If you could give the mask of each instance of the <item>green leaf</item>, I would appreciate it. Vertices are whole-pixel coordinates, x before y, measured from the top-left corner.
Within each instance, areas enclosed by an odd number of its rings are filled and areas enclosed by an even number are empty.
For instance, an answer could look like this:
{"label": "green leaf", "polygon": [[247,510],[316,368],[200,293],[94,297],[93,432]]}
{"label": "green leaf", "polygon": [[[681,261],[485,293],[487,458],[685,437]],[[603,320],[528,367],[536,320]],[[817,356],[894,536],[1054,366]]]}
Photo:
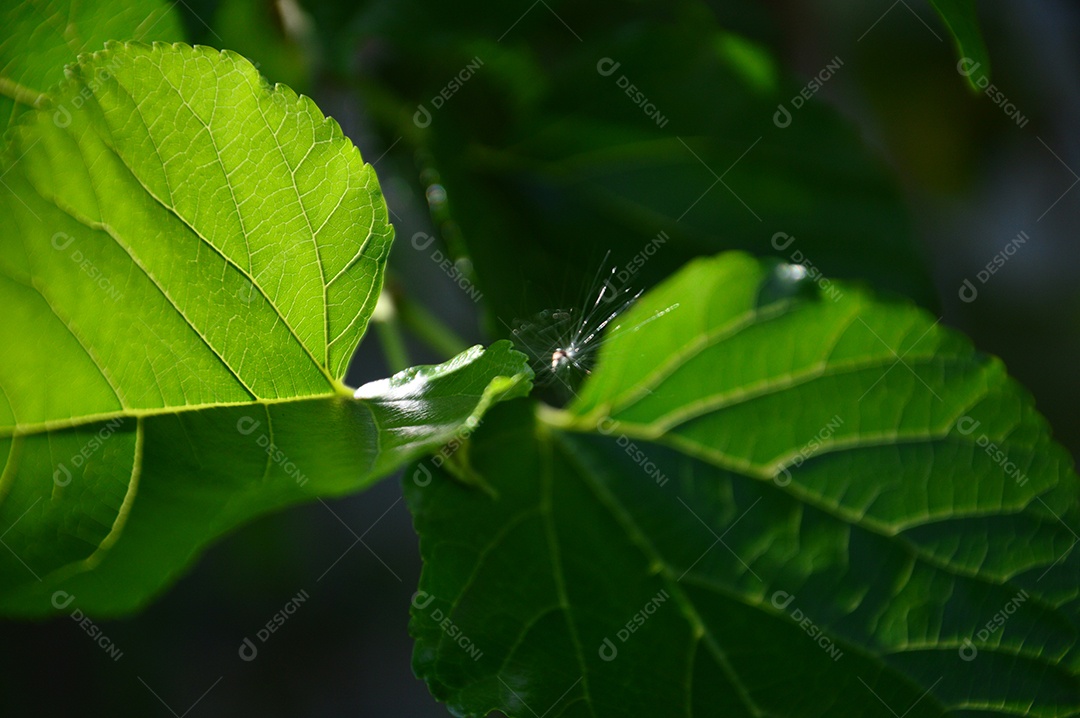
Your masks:
{"label": "green leaf", "polygon": [[991,68],[989,54],[979,27],[975,0],[930,0],[932,4],[948,28],[954,39],[960,61],[958,68],[966,77],[971,87],[976,90],[980,89],[977,81],[981,78],[989,78]]}
{"label": "green leaf", "polygon": [[48,89],[63,79],[65,65],[74,62],[79,54],[100,50],[108,40],[177,41],[184,39],[174,3],[168,4],[159,0],[98,0],[78,3],[67,0],[36,0],[32,2],[11,2],[0,13],[4,38],[0,45],[0,125],[8,127],[17,115],[38,103]]}
{"label": "green leaf", "polygon": [[[500,709],[510,716],[916,716],[1075,715],[1080,709],[1077,521],[1077,476],[1024,391],[1007,377],[1000,361],[974,351],[966,340],[907,303],[881,301],[847,283],[820,291],[788,264],[773,269],[744,254],[730,253],[695,262],[642,299],[615,329],[580,397],[564,412],[515,404],[492,412],[470,446],[471,465],[495,493],[472,490],[436,471],[405,483],[426,563],[413,604],[414,669],[455,714],[477,716]],[[637,323],[677,301],[678,308],[636,330]]]}
{"label": "green leaf", "polygon": [[85,613],[113,614],[131,610],[168,585],[205,544],[253,516],[291,503],[358,490],[412,457],[441,445],[494,401],[528,391],[527,362],[506,343],[470,350],[442,367],[419,367],[352,393],[341,381],[378,298],[393,232],[375,174],[334,122],[285,86],[268,87],[251,64],[233,53],[176,45],[113,44],[71,68],[69,80],[51,94],[49,107],[24,115],[3,151],[0,215],[10,224],[0,249],[0,304],[4,309],[4,338],[0,345],[0,533],[0,612],[39,615],[59,608],[65,591]]}

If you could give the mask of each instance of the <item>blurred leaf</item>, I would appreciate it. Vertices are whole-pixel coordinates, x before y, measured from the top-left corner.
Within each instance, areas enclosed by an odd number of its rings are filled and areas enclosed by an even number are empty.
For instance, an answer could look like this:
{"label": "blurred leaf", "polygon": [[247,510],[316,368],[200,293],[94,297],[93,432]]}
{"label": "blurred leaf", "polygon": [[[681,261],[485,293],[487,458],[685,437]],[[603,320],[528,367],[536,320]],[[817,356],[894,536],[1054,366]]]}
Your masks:
{"label": "blurred leaf", "polygon": [[933,6],[947,26],[955,41],[961,69],[965,75],[971,87],[976,90],[980,89],[977,81],[981,78],[989,78],[991,68],[989,54],[979,27],[975,0],[930,0]]}
{"label": "blurred leaf", "polygon": [[3,151],[0,211],[12,230],[0,249],[0,305],[5,309],[4,340],[0,346],[0,450],[4,463],[0,509],[0,611],[33,616],[65,607],[69,595],[85,613],[114,614],[135,609],[171,582],[205,544],[261,512],[316,497],[357,491],[412,457],[441,445],[497,400],[528,390],[526,360],[503,342],[485,351],[477,347],[439,367],[419,367],[353,392],[340,382],[376,303],[393,232],[374,172],[333,121],[285,86],[268,87],[249,62],[232,53],[177,45],[113,44],[78,63],[46,108],[24,115]]}
{"label": "blurred leaf", "polygon": [[[785,76],[767,49],[719,27],[708,9],[698,2],[651,4],[609,1],[587,6],[563,2],[492,9],[415,0],[390,4],[370,2],[353,20],[325,30],[352,49],[350,71],[386,130],[386,144],[405,138],[388,162],[410,142],[420,149],[420,179],[441,236],[454,255],[469,255],[493,318],[508,321],[579,297],[610,249],[609,263],[625,270],[633,286],[652,286],[692,258],[738,247],[763,255],[779,254],[772,238],[780,231],[797,239],[782,255],[795,255],[832,277],[860,277],[933,306],[933,291],[912,238],[911,226],[892,178],[848,124],[813,96],[834,73],[848,72],[843,58],[826,59],[814,85]],[[646,258],[640,255],[659,236],[665,245]]]}
{"label": "blurred leaf", "polygon": [[1001,364],[907,303],[884,302],[847,283],[805,296],[809,281],[785,266],[772,269],[741,253],[696,261],[644,297],[622,322],[627,328],[677,301],[678,309],[636,330],[616,330],[578,401],[564,411],[542,410],[537,422],[522,403],[493,412],[470,445],[472,465],[492,486],[495,496],[462,486],[441,473],[417,474],[405,485],[426,565],[413,604],[414,668],[456,715],[563,716],[692,715],[696,716],[1075,715],[1080,708],[1078,625],[1077,476],[1023,390],[1008,378]]}
{"label": "blurred leaf", "polygon": [[208,39],[210,44],[237,52],[252,61],[263,75],[273,82],[281,82],[300,92],[308,93],[317,49],[310,40],[310,20],[300,12],[294,2],[281,3],[274,0],[224,0],[216,9],[213,19],[213,32]]}
{"label": "blurred leaf", "polygon": [[100,50],[108,40],[177,41],[184,39],[173,3],[169,4],[158,0],[98,0],[78,3],[67,0],[36,0],[32,2],[10,2],[0,13],[0,21],[3,25],[3,40],[0,44],[0,117],[5,127],[10,125],[17,115],[35,104],[38,98],[63,79],[65,65],[74,62],[79,54]]}

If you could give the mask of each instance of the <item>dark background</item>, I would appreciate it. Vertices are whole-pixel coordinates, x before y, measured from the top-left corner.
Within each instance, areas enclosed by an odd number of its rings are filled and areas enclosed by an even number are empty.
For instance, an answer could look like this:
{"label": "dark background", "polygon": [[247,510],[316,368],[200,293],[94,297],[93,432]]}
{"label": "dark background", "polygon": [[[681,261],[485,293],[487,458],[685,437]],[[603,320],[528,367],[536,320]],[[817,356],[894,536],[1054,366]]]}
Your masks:
{"label": "dark background", "polygon": [[[711,8],[721,20],[769,46],[796,80],[806,81],[834,56],[843,56],[845,65],[818,95],[845,116],[899,180],[934,289],[929,306],[983,349],[1004,359],[1011,373],[1031,391],[1060,441],[1079,456],[1077,360],[1080,356],[1080,248],[1073,235],[1080,215],[1080,133],[1080,55],[1080,13],[1073,3],[1004,1],[980,4],[982,26],[993,60],[993,81],[1030,121],[1021,129],[986,97],[972,93],[956,70],[956,54],[947,31],[926,2],[792,2],[767,2],[749,13],[718,2]],[[43,623],[0,623],[0,700],[8,715],[281,716],[447,716],[411,672],[407,609],[420,569],[417,546],[396,476],[359,496],[268,516],[228,537],[201,558],[194,570],[138,617],[100,624],[124,655],[115,663],[67,617]],[[317,11],[325,25],[307,43],[284,40],[272,2],[179,2],[192,41],[236,50],[252,58],[269,77],[303,89],[341,123],[379,173],[399,234],[390,263],[396,280],[469,341],[484,341],[483,322],[470,300],[408,239],[417,231],[434,232],[439,221],[417,190],[419,162],[412,149],[370,119],[375,93],[357,87],[367,62],[378,62],[379,42],[351,45],[357,12],[345,4],[329,3]],[[1031,239],[968,303],[960,302],[957,290],[1022,229]],[[238,658],[238,647],[302,589],[310,596],[248,663]],[[375,334],[369,333],[352,365],[347,382],[354,386],[389,373]],[[530,6],[524,1],[489,6],[462,5],[458,13],[484,12],[483,23],[507,26]],[[409,339],[410,358],[418,364],[445,358]],[[454,112],[474,115],[478,125],[488,120],[489,107],[460,105]],[[432,74],[449,77],[461,67],[454,60]],[[590,20],[615,26],[631,20],[611,15]],[[555,295],[567,282],[554,276]],[[364,3],[377,16],[380,3]]]}

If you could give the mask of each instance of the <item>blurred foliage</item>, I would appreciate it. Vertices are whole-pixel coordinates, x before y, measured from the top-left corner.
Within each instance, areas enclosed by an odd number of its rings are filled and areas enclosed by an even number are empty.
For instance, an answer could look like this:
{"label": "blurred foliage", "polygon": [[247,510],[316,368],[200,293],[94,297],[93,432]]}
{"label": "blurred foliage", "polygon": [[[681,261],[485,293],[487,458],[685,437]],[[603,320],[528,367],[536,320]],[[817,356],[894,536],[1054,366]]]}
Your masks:
{"label": "blurred foliage", "polygon": [[980,78],[988,78],[990,74],[990,64],[989,55],[979,25],[975,0],[931,0],[932,4],[947,25],[954,38],[960,63],[964,65],[968,82],[975,91],[979,89],[978,82]]}
{"label": "blurred foliage", "polygon": [[[491,331],[504,333],[503,323],[578,297],[610,250],[610,266],[624,268],[660,232],[668,241],[648,262],[631,270],[634,286],[651,286],[693,257],[735,247],[775,255],[772,237],[779,231],[796,237],[795,250],[829,276],[862,278],[934,306],[928,278],[912,238],[911,226],[891,177],[850,126],[820,102],[797,97],[806,84],[789,77],[757,42],[723,29],[709,9],[697,2],[641,3],[609,1],[584,7],[570,3],[538,4],[522,15],[516,10],[411,0],[393,3],[368,3],[352,14],[330,3],[309,6],[328,45],[352,50],[335,53],[333,67],[343,81],[352,82],[390,145],[399,137],[414,150],[417,191],[427,197],[438,232],[454,257],[469,259],[488,302]],[[788,126],[773,122],[782,104],[793,115]]]}
{"label": "blurred foliage", "polygon": [[39,0],[35,2],[10,2],[0,9],[0,18],[4,22],[0,54],[0,127],[8,128],[15,118],[64,77],[64,68],[81,53],[101,50],[106,41],[115,39],[171,42],[183,39],[178,14],[160,0],[139,0],[135,2],[120,0],[102,0],[89,3],[71,3],[66,0]]}

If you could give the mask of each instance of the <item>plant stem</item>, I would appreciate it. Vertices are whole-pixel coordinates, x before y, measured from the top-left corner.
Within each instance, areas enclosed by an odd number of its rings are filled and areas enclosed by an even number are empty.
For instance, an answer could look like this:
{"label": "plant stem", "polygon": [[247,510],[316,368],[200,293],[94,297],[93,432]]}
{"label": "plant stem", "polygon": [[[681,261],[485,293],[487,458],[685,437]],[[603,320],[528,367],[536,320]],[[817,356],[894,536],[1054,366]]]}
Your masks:
{"label": "plant stem", "polygon": [[408,368],[411,364],[404,342],[398,318],[398,313],[391,295],[384,291],[380,296],[375,310],[372,315],[373,323],[378,334],[384,357],[392,373],[396,373]]}
{"label": "plant stem", "polygon": [[376,322],[376,327],[385,358],[392,373],[397,373],[411,366],[400,330],[395,322]]}
{"label": "plant stem", "polygon": [[404,295],[395,295],[395,302],[396,308],[403,324],[421,340],[430,347],[445,357],[449,359],[466,350],[470,345],[433,314],[416,302]]}

